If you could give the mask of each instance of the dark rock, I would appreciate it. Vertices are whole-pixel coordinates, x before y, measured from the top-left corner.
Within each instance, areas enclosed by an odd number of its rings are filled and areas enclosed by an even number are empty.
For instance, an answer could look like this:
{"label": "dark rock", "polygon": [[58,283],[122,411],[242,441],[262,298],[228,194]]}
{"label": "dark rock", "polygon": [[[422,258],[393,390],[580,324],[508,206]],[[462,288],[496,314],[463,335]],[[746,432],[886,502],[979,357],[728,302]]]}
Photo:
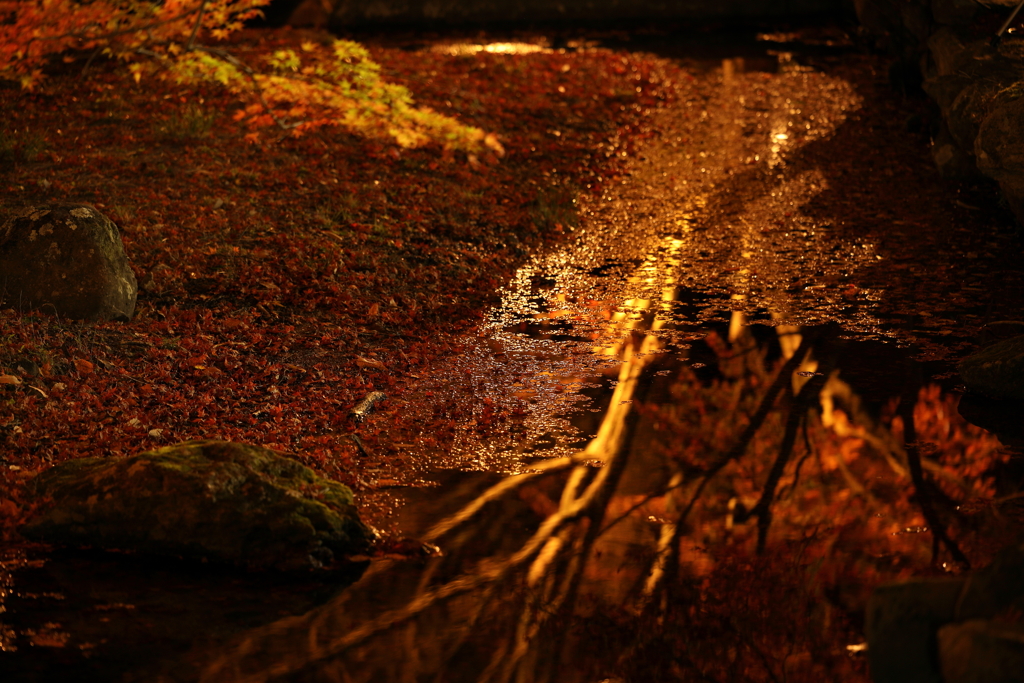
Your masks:
{"label": "dark rock", "polygon": [[932,156],[941,176],[950,179],[969,179],[979,177],[980,175],[973,155],[963,150],[952,137],[943,120],[939,131],[932,143]]}
{"label": "dark rock", "polygon": [[972,620],[961,623],[946,625],[939,630],[938,638],[941,669],[944,683],[1013,683],[1024,679],[1024,624],[1018,623],[995,622],[987,620]]}
{"label": "dark rock", "polygon": [[865,28],[874,33],[883,35],[898,32],[902,27],[902,16],[899,4],[885,0],[853,0],[854,6],[858,20]]}
{"label": "dark rock", "polygon": [[986,78],[975,81],[962,90],[948,110],[947,124],[954,139],[964,150],[973,150],[982,124],[989,115],[1000,107],[1021,96],[1016,86],[1021,74],[1017,72],[995,71]]}
{"label": "dark rock", "polygon": [[1024,423],[1021,418],[1024,414],[1024,401],[1011,401],[991,399],[977,394],[966,394],[961,397],[957,407],[958,413],[969,422],[995,434],[1002,443],[1009,448],[1024,450]]}
{"label": "dark rock", "polygon": [[0,228],[0,304],[21,309],[36,309],[55,313],[61,317],[97,321],[130,319],[135,309],[137,285],[115,225],[92,206],[81,204],[46,204],[9,219]]}
{"label": "dark rock", "polygon": [[931,13],[927,7],[922,5],[911,3],[901,3],[900,8],[903,25],[917,43],[924,45],[930,36],[932,25],[932,18]]}
{"label": "dark rock", "polygon": [[1020,180],[1006,180],[999,183],[1001,189],[1010,209],[1016,217],[1019,223],[1024,224],[1024,183]]}
{"label": "dark rock", "polygon": [[1024,177],[1024,73],[1017,75],[1022,79],[999,92],[1000,104],[985,119],[979,128],[974,147],[975,154],[978,158],[978,168],[986,174],[998,180],[1008,177]]}
{"label": "dark rock", "polygon": [[969,576],[959,599],[954,622],[938,630],[938,649],[944,683],[1008,683],[1021,680],[1024,675],[1024,624],[993,620],[1001,615],[1019,615],[1024,605],[1024,545],[1009,548],[999,553],[993,563]]}
{"label": "dark rock", "polygon": [[962,26],[966,24],[973,18],[979,7],[977,0],[932,0],[931,4],[933,17],[936,23],[957,26]]}
{"label": "dark rock", "polygon": [[959,600],[955,616],[956,620],[962,620],[994,617],[1010,607],[1018,609],[1024,608],[1024,545],[1018,545],[1001,550],[992,563],[969,576]]}
{"label": "dark rock", "polygon": [[866,616],[868,651],[872,678],[875,683],[941,683],[940,673],[936,661],[936,632],[939,627],[955,618],[957,602],[966,581],[958,578],[918,579],[882,586],[874,591],[869,601]]}
{"label": "dark rock", "polygon": [[993,110],[980,126],[974,149],[979,170],[998,181],[1018,219],[1024,222],[1024,82],[1018,82],[1006,89],[1001,96],[1005,103]]}
{"label": "dark rock", "polygon": [[960,375],[968,389],[993,398],[1019,400],[1024,399],[1024,334],[998,342],[973,354],[962,360],[958,367]]}
{"label": "dark rock", "polygon": [[[943,27],[929,38],[928,45],[932,58],[937,68],[938,75],[947,76],[955,72],[955,65],[965,48],[963,42],[955,31],[948,27]],[[969,4],[974,5],[973,0],[968,0]]]}
{"label": "dark rock", "polygon": [[358,519],[351,490],[339,483],[322,478],[299,463],[265,448],[221,441],[191,441],[124,458],[93,458],[72,460],[45,471],[30,482],[26,491],[38,507],[20,531],[27,538],[62,544],[207,559],[259,568],[295,569],[323,567],[348,554],[365,550],[374,533]]}
{"label": "dark rock", "polygon": [[[878,587],[869,600],[866,616],[868,647],[872,678],[877,683],[968,683],[990,683],[1021,680],[1024,634],[1019,623],[1011,627],[991,620],[1002,615],[1018,614],[1024,606],[1024,545],[1007,548],[1000,552],[992,564],[965,577],[916,579]],[[1009,677],[1000,677],[1005,670],[1013,673]]]}
{"label": "dark rock", "polygon": [[899,58],[898,64],[907,65],[917,56],[925,92],[938,104],[945,125],[931,152],[942,175],[947,178],[968,179],[980,172],[997,180],[1008,204],[1020,222],[1024,225],[1024,175],[1014,169],[1024,149],[1018,110],[1014,102],[1022,97],[1022,62],[1024,51],[1008,39],[998,44],[989,37],[979,38],[971,24],[980,6],[1001,5],[1009,9],[1020,4],[1017,0],[853,0],[858,17],[867,32],[874,33],[880,46]]}
{"label": "dark rock", "polygon": [[[930,79],[923,84],[924,90],[936,101],[946,119],[950,117],[954,104],[970,85],[988,84],[988,88],[967,98],[960,106],[965,109],[968,103],[979,101],[978,96],[997,92],[1021,78],[1019,66],[1012,60],[995,51],[988,41],[976,41],[966,44],[962,43],[957,35],[948,28],[942,28],[929,41],[929,49],[935,62],[939,76]],[[973,144],[974,137],[969,135],[968,150]],[[988,103],[983,98],[981,103]]]}
{"label": "dark rock", "polygon": [[945,117],[960,93],[972,83],[973,79],[969,77],[953,73],[951,74],[928,79],[923,82],[922,87],[927,94],[936,102]]}

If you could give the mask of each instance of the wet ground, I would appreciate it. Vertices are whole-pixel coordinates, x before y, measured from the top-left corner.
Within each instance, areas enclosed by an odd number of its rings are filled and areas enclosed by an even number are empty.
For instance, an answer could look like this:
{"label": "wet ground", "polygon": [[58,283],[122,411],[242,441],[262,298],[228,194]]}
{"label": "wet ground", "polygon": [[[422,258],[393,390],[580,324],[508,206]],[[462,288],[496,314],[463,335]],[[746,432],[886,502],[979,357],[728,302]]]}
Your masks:
{"label": "wet ground", "polygon": [[[18,680],[87,680],[338,681],[866,680],[861,619],[866,597],[879,582],[912,575],[966,571],[1017,535],[1022,520],[1020,408],[961,394],[954,363],[981,342],[1017,332],[1022,300],[1019,236],[990,186],[939,180],[928,156],[928,107],[891,85],[884,60],[864,53],[837,28],[811,30],[702,34],[601,35],[587,40],[656,53],[683,65],[690,75],[678,102],[648,117],[652,135],[621,184],[580,194],[572,241],[525,264],[474,337],[450,340],[457,353],[430,373],[415,377],[360,429],[384,434],[370,442],[365,471],[377,490],[362,494],[368,515],[377,526],[425,542],[417,559],[374,559],[351,589],[342,589],[360,573],[317,581],[244,577],[72,553],[7,568],[2,660]],[[556,38],[528,49],[560,49]],[[514,60],[517,42],[502,47]]]}

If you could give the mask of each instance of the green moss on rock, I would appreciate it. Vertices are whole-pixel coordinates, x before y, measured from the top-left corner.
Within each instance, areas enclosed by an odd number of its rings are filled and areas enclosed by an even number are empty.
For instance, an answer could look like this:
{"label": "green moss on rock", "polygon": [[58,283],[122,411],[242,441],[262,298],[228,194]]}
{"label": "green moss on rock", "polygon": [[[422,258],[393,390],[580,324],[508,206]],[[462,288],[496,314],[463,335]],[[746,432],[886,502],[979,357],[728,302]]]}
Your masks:
{"label": "green moss on rock", "polygon": [[299,463],[266,448],[221,441],[190,441],[124,458],[88,458],[69,461],[44,471],[31,481],[27,490],[39,507],[20,532],[26,537],[47,542],[208,559],[260,568],[294,569],[327,565],[343,555],[366,549],[373,532],[359,520],[350,488],[319,476]]}

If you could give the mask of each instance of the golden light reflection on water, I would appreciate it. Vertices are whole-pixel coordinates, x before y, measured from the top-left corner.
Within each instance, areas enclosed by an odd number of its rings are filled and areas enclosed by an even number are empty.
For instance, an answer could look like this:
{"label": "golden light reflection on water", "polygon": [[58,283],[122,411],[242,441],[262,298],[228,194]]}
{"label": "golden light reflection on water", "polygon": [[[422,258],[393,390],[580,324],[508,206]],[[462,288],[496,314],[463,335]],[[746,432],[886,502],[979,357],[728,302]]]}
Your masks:
{"label": "golden light reflection on water", "polygon": [[484,44],[459,43],[435,45],[430,50],[456,56],[462,56],[473,55],[481,53],[518,55],[545,52],[553,52],[550,48],[537,44],[521,42],[497,42]]}
{"label": "golden light reflection on water", "polygon": [[[831,187],[818,168],[789,172],[786,162],[809,143],[828,138],[861,103],[847,83],[819,74],[792,72],[779,76],[774,88],[762,90],[757,76],[739,76],[722,88],[719,118],[727,122],[722,136],[738,149],[718,152],[706,148],[696,156],[691,148],[662,144],[624,182],[623,197],[579,198],[580,222],[573,244],[535,258],[516,273],[482,332],[487,347],[464,355],[460,361],[474,377],[489,377],[470,390],[476,397],[507,406],[511,399],[525,416],[514,438],[483,439],[472,429],[457,432],[450,461],[517,472],[524,452],[560,458],[578,450],[582,435],[566,416],[587,408],[591,400],[579,392],[610,380],[615,383],[606,418],[584,450],[600,452],[628,411],[637,371],[648,364],[625,354],[668,354],[686,360],[689,343],[707,333],[700,328],[724,314],[732,316],[734,329],[756,310],[771,310],[775,323],[792,332],[800,323],[821,323],[846,304],[839,292],[812,282],[794,293],[794,286],[815,272],[836,273],[874,262],[876,247],[870,240],[847,241],[801,210]],[[738,170],[735,159],[755,160],[767,183],[760,192],[730,198],[722,188]],[[681,291],[706,292],[710,300],[703,310],[682,312],[677,300]],[[844,323],[852,330],[877,329],[878,321],[866,307]],[[737,203],[724,225],[708,225],[706,215],[724,201]],[[744,117],[764,133],[753,141],[731,126],[730,116]],[[784,216],[786,230],[777,229],[775,216]],[[814,372],[813,359],[807,359],[801,371]],[[816,89],[813,106],[808,99],[808,88]],[[507,45],[494,45],[495,52],[513,50]],[[710,118],[705,110],[697,121],[702,125]],[[678,112],[689,115],[689,101]],[[808,295],[816,306],[807,311]],[[783,345],[797,338],[784,335]]]}

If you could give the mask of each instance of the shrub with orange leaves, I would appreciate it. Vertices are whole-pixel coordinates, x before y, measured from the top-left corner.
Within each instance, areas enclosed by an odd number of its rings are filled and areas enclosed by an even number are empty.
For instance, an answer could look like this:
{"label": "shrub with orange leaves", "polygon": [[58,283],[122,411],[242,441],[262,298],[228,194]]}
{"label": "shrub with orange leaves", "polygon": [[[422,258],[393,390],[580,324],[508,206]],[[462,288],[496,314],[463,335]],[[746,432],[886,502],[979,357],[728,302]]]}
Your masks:
{"label": "shrub with orange leaves", "polygon": [[505,152],[495,136],[424,107],[415,106],[407,89],[380,79],[379,67],[360,44],[336,39],[327,51],[313,41],[302,44],[302,56],[291,50],[279,50],[258,70],[222,48],[201,44],[200,39],[222,40],[242,28],[246,20],[256,17],[269,0],[100,0],[85,2],[72,0],[0,0],[0,79],[17,80],[26,91],[38,88],[44,79],[46,66],[59,57],[69,64],[84,57],[86,69],[97,55],[124,60],[137,83],[150,74],[188,85],[218,84],[251,101],[235,115],[250,126],[249,141],[257,141],[260,129],[272,126],[296,135],[325,126],[337,126],[362,135],[392,140],[403,148],[437,144],[447,152],[463,150],[474,164],[479,153],[493,160]]}

